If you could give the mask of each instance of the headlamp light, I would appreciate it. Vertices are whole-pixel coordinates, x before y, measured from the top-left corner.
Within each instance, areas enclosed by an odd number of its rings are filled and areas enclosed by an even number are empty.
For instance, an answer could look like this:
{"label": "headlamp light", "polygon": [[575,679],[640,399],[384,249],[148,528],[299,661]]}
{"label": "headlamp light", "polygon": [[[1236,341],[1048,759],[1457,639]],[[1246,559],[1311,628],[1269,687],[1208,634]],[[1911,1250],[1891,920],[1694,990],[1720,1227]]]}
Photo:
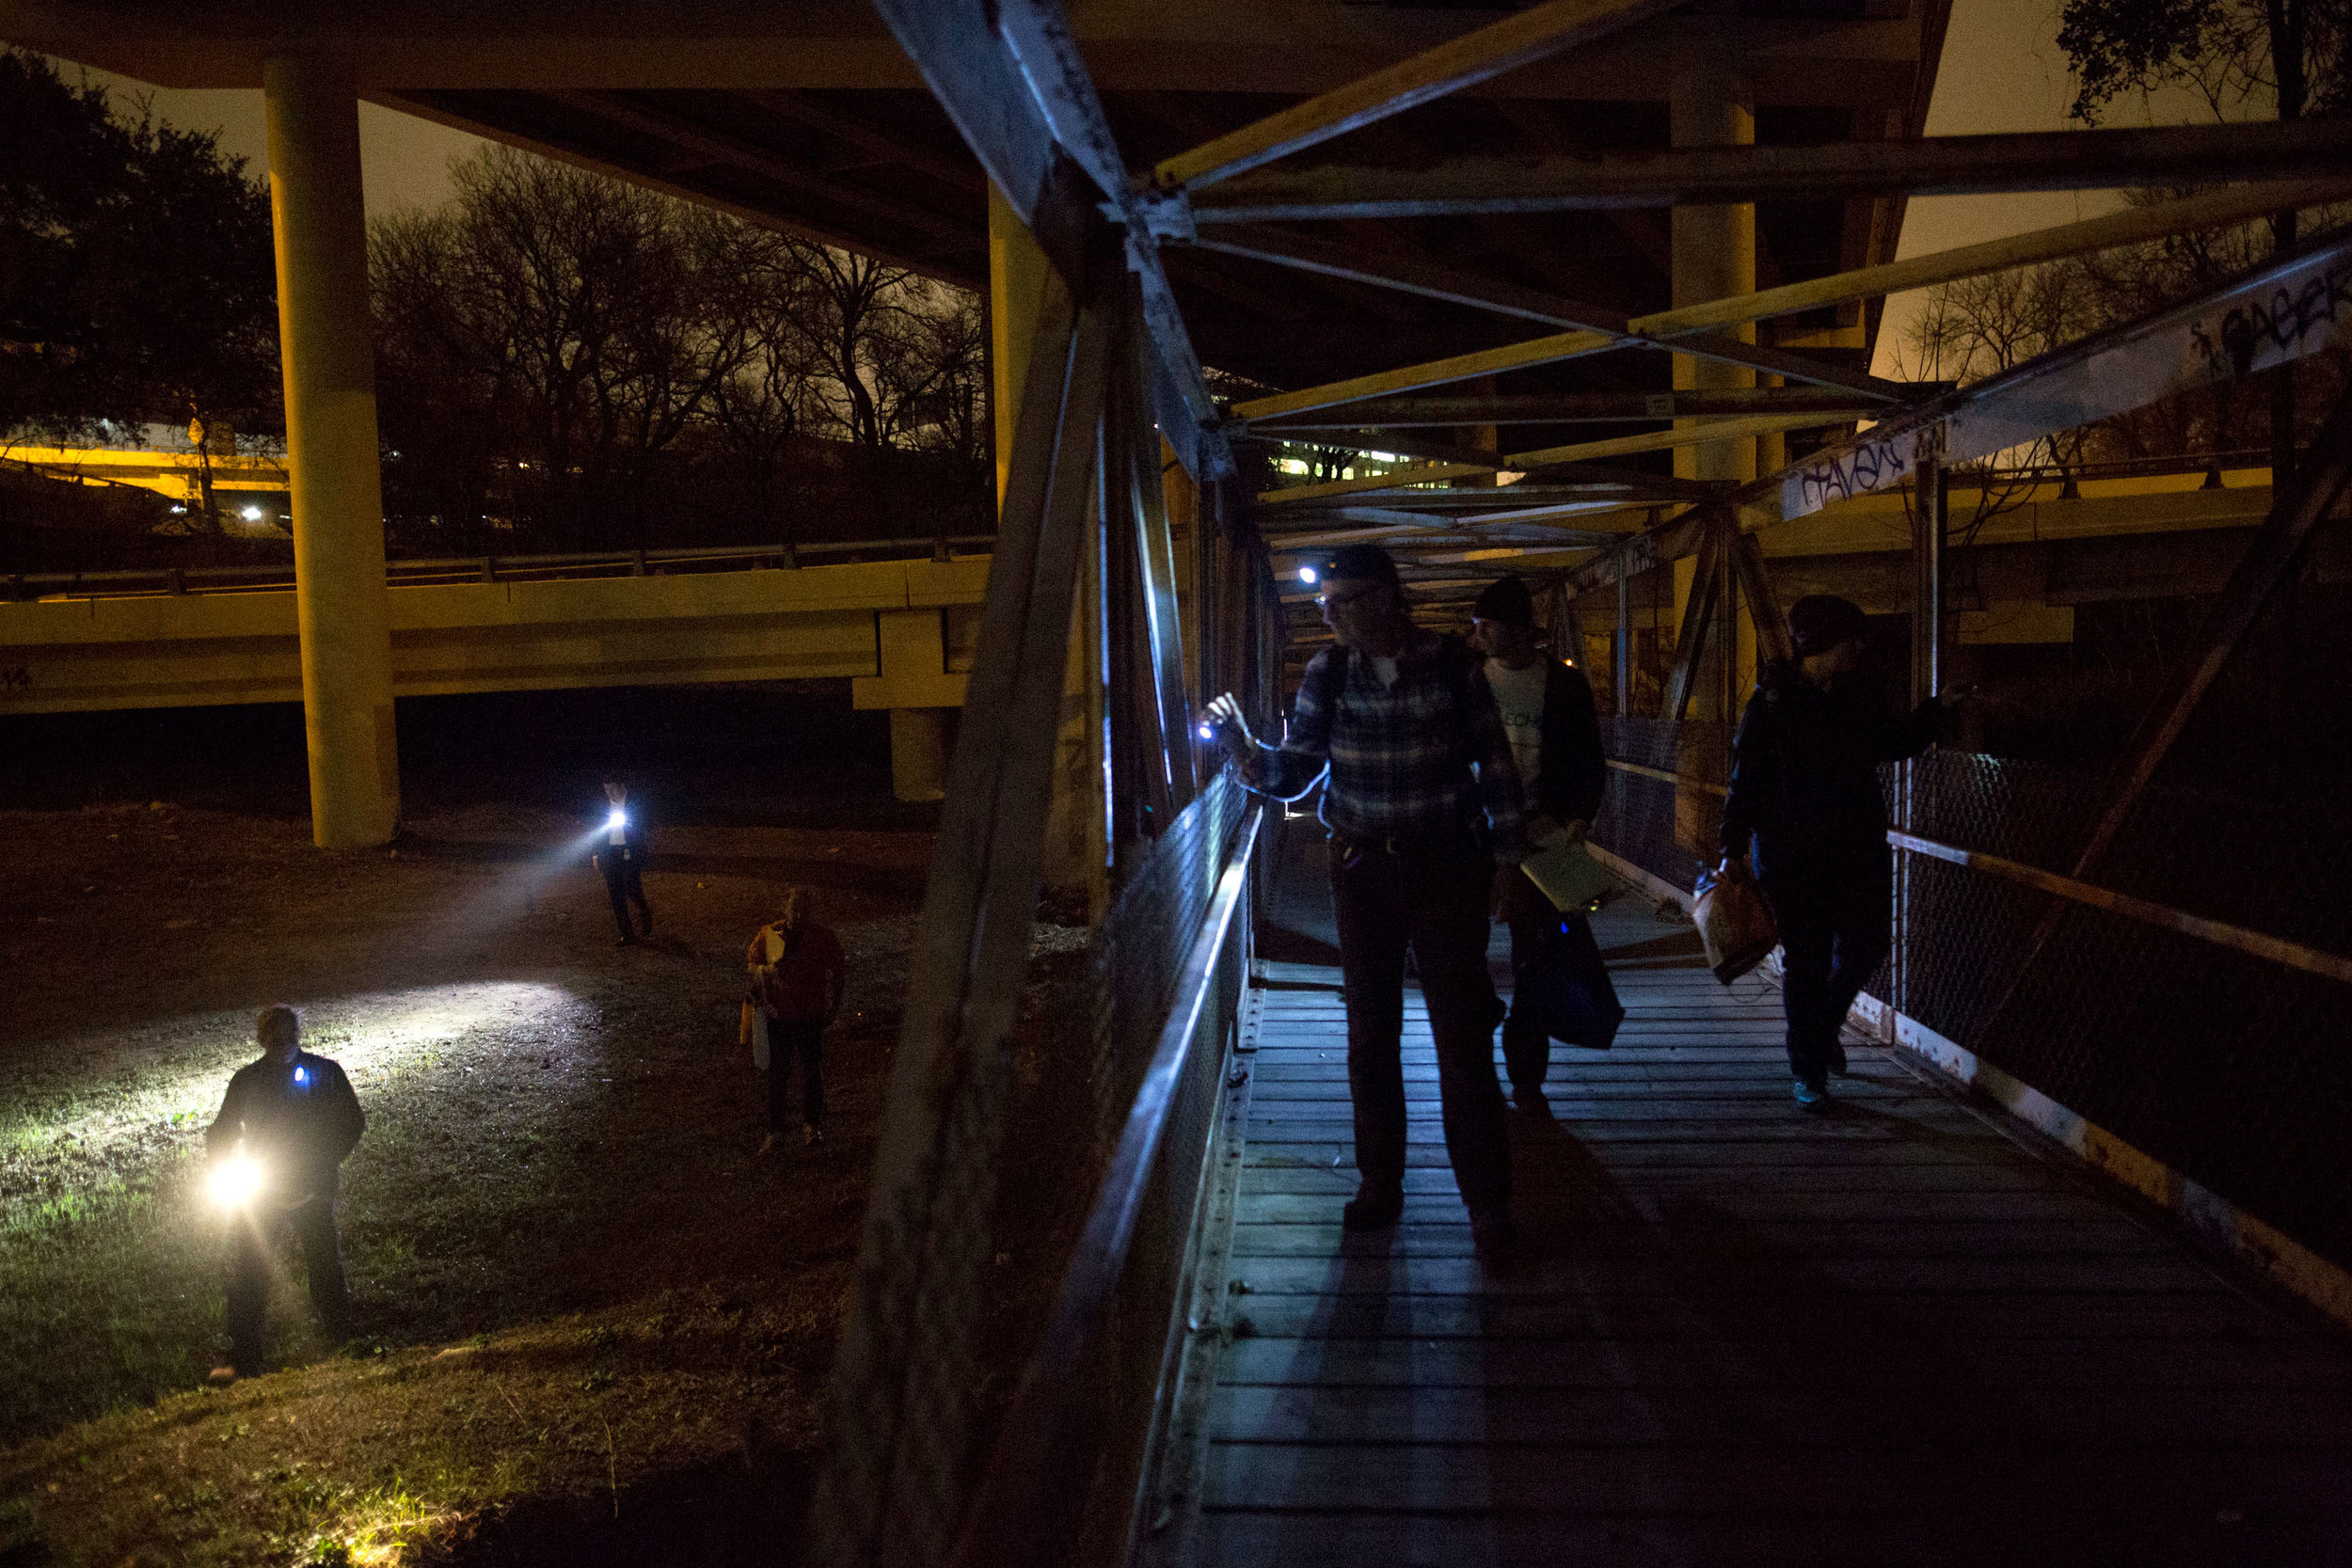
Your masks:
{"label": "headlamp light", "polygon": [[246,1208],[260,1195],[263,1180],[263,1169],[259,1162],[240,1151],[216,1163],[208,1174],[206,1185],[209,1197],[217,1208],[232,1211]]}

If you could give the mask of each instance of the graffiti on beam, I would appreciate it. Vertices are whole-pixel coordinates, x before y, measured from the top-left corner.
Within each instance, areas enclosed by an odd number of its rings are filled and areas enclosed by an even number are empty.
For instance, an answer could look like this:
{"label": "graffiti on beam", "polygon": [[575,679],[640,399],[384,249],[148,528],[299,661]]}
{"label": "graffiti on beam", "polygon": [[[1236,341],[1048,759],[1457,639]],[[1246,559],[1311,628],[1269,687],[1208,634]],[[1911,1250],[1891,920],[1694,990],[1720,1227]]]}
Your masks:
{"label": "graffiti on beam", "polygon": [[1863,440],[1852,446],[1825,451],[1794,470],[1783,481],[1782,514],[1785,519],[1806,515],[1833,502],[1895,486],[1909,475],[1917,433],[1907,430],[1889,437]]}
{"label": "graffiti on beam", "polygon": [[2347,316],[2352,316],[2352,259],[2344,259],[2293,289],[2281,287],[2229,309],[2210,331],[2201,321],[2191,323],[2190,333],[2211,380],[2249,374],[2309,353],[2333,340]]}
{"label": "graffiti on beam", "polygon": [[1950,417],[1951,452],[1956,459],[1990,456],[2054,433],[2129,411],[2179,393],[2288,363],[2352,338],[2352,244],[2340,244],[2265,271],[2238,285],[2073,351],[2062,350],[1988,383]]}
{"label": "graffiti on beam", "polygon": [[1947,457],[1956,462],[2012,452],[2048,436],[2126,412],[2193,388],[2266,370],[2352,340],[2352,238],[2342,238],[2308,253],[2264,268],[2249,277],[2146,320],[2058,350],[1979,382],[1927,409],[1904,415],[1901,429],[1881,427],[1809,458],[1781,477],[1781,515],[1786,519],[1806,515],[1836,500],[1892,487],[1904,479],[1923,422],[1943,419]]}

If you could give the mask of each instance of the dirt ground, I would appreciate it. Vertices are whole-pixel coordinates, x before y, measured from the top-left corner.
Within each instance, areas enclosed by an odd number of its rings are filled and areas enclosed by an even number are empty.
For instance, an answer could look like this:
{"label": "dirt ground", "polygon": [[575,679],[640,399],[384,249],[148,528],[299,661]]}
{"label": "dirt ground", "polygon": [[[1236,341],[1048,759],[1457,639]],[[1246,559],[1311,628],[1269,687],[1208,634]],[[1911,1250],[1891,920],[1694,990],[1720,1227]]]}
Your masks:
{"label": "dirt ground", "polygon": [[[0,739],[0,1562],[732,1561],[798,1509],[858,1223],[932,814],[891,802],[879,721],[824,691],[794,697],[721,693],[402,705],[406,832],[392,848],[329,855],[310,846],[298,739],[281,711],[20,722]],[[345,1065],[371,1122],[344,1174],[342,1229],[362,1343],[343,1354],[319,1343],[288,1278],[272,1307],[275,1372],[223,1393],[194,1391],[219,1343],[222,1224],[197,1198],[201,1136],[230,1070],[250,1056],[254,1010],[277,1000],[304,1011],[307,1046]],[[791,883],[810,883],[851,958],[849,1001],[827,1042],[827,1140],[764,1158],[765,1083],[736,1041],[742,947]],[[601,882],[581,857],[598,771],[631,767],[653,828],[650,942],[618,949]]]}

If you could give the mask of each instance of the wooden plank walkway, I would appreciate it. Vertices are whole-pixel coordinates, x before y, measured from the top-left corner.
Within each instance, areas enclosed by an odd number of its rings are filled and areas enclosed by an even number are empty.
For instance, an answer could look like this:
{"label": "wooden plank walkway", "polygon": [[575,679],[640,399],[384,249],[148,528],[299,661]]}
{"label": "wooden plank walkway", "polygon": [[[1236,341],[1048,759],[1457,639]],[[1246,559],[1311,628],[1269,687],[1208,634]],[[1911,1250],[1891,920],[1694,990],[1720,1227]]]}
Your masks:
{"label": "wooden plank walkway", "polygon": [[1343,1023],[1319,866],[1294,842],[1276,911],[1323,962],[1276,961],[1252,1005],[1254,1063],[1223,1310],[1231,1338],[1216,1361],[1195,1512],[1181,1520],[1182,1556],[1202,1564],[2352,1562],[2352,1354],[2238,1291],[2075,1172],[2029,1151],[1878,1051],[1856,1046],[1833,1115],[1807,1115],[1789,1102],[1775,991],[1753,979],[1726,992],[1698,965],[1692,939],[1629,896],[1596,922],[1630,1014],[1613,1052],[1555,1051],[1549,1086],[1557,1121],[1512,1116],[1520,1260],[1500,1276],[1482,1275],[1438,1134],[1435,1066],[1419,995],[1408,998],[1406,1069],[1414,1117],[1405,1222],[1388,1236],[1344,1237],[1338,1210],[1354,1186]]}

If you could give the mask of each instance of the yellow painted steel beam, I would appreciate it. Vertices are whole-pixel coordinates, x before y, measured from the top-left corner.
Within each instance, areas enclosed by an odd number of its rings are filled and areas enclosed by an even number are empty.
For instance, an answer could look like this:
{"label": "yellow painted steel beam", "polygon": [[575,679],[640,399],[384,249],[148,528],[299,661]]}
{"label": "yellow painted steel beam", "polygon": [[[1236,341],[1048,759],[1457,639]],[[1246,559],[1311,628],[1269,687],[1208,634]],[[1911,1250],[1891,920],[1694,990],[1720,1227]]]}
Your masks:
{"label": "yellow painted steel beam", "polygon": [[1162,187],[1200,187],[1486,80],[1562,50],[1597,40],[1669,8],[1674,0],[1549,0],[1159,163],[1152,171],[1152,182]]}
{"label": "yellow painted steel beam", "polygon": [[2352,195],[2352,175],[2339,179],[2238,186],[1998,240],[1634,318],[1628,325],[1629,336],[1573,331],[1236,404],[1231,414],[1244,420],[1266,419],[1505,372],[1527,369],[1628,346],[1666,346],[1677,336],[1994,273],[2012,268],[2177,234],[2252,220],[2275,212],[2318,206]]}
{"label": "yellow painted steel beam", "polygon": [[1836,422],[1819,414],[1755,416],[1692,422],[1686,427],[1541,449],[1507,456],[1502,463],[1511,469],[1525,470],[1591,459],[1701,445],[1712,441],[1743,437]]}

